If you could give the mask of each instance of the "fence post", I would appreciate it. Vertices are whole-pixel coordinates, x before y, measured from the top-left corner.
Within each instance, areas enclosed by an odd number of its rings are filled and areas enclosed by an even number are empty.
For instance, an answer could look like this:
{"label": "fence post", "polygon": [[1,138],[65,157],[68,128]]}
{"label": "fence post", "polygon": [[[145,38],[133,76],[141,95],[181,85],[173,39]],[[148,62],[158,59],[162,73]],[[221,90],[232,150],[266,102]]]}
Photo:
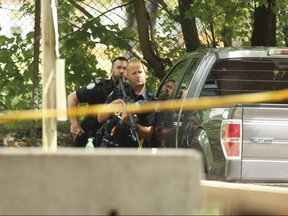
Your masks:
{"label": "fence post", "polygon": [[[55,78],[56,64],[55,41],[55,34],[53,26],[53,19],[51,5],[51,0],[41,1],[41,9],[42,17],[41,21],[42,25],[42,32],[43,54],[43,94],[42,98],[43,100],[43,112],[48,109],[56,109],[56,83]],[[57,146],[57,122],[56,118],[42,119],[43,126],[42,131],[42,144],[44,150],[56,150]]]}

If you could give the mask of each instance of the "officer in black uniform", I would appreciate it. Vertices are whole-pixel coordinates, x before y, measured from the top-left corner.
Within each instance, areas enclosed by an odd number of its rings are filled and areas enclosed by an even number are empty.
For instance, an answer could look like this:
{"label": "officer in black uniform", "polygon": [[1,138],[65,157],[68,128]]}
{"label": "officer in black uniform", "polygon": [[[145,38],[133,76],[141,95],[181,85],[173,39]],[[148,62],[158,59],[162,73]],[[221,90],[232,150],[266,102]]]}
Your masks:
{"label": "officer in black uniform", "polygon": [[[142,113],[135,115],[131,114],[136,122],[136,132],[138,136],[139,140],[133,139],[133,134],[131,130],[131,122],[129,119],[128,115],[125,110],[121,113],[115,114],[105,114],[103,113],[98,115],[98,121],[102,123],[105,130],[105,134],[102,141],[101,146],[104,147],[150,147],[150,140],[153,134],[155,117],[156,113],[154,112],[148,112]],[[126,77],[130,84],[125,86],[125,91],[130,100],[131,101],[126,101],[122,98],[123,96],[116,87],[107,99],[108,106],[115,104],[138,103],[140,104],[153,99],[153,96],[148,91],[146,87],[146,74],[144,70],[143,64],[138,60],[133,60],[128,63]]]}
{"label": "officer in black uniform", "polygon": [[[101,78],[94,81],[96,82],[91,83],[85,87],[78,89],[70,94],[67,100],[68,108],[77,107],[81,103],[88,103],[88,105],[93,105],[98,104],[105,103],[108,96],[113,90],[115,87],[115,78],[126,73],[128,61],[125,57],[117,57],[112,61],[111,78],[107,79]],[[88,138],[90,137],[94,138],[94,146],[97,146],[96,139],[96,131],[102,126],[98,121],[96,116],[85,116],[80,126],[77,116],[71,118],[71,124],[70,131],[72,135],[73,139],[73,147],[85,147]]]}
{"label": "officer in black uniform", "polygon": [[[153,146],[158,148],[161,147],[167,147],[166,142],[166,140],[170,138],[171,136],[175,134],[175,127],[173,127],[173,121],[176,119],[172,118],[171,120],[172,115],[173,117],[175,116],[173,112],[174,111],[159,111],[156,113],[155,124],[155,128],[152,140],[151,142]],[[171,79],[168,79],[162,86],[158,96],[158,100],[166,100],[171,99],[170,97],[175,86],[175,81]],[[164,117],[166,117],[165,119],[165,125],[164,123]]]}

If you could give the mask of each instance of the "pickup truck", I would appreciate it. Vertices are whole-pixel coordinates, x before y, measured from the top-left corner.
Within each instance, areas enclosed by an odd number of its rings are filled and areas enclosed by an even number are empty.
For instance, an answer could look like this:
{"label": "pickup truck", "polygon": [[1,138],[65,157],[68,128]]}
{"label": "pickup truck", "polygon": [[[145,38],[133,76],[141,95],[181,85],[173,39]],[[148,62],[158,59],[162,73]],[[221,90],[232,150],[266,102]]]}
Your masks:
{"label": "pickup truck", "polygon": [[[206,178],[209,179],[236,182],[248,182],[274,184],[288,183],[288,106],[287,101],[276,102],[272,100],[264,103],[253,102],[245,104],[236,101],[231,105],[226,105],[202,109],[189,110],[181,108],[176,110],[163,112],[161,126],[163,128],[175,128],[174,132],[162,139],[163,146],[167,148],[188,148],[197,149],[203,156]],[[156,94],[160,96],[161,89],[167,81],[172,80],[175,84],[168,99],[175,100],[197,99],[203,97],[216,97],[273,91],[288,88],[288,50],[274,47],[243,47],[241,48],[217,48],[205,49],[185,54],[177,61],[160,84]]]}

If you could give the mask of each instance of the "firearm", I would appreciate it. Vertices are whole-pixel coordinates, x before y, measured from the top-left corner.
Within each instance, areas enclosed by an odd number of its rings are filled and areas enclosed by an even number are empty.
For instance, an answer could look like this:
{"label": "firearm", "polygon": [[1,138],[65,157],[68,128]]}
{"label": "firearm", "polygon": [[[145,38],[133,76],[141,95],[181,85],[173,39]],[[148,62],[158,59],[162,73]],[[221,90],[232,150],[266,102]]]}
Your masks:
{"label": "firearm", "polygon": [[[139,136],[137,132],[137,121],[134,115],[127,113],[127,115],[131,125],[130,127],[130,131],[132,136],[132,140],[135,141],[137,141],[138,144],[140,144],[140,140]],[[117,79],[118,83],[118,86],[117,86],[121,92],[123,96],[123,99],[125,103],[130,103],[132,102],[130,98],[127,94],[125,90],[124,82],[123,79],[124,79],[123,76],[119,76]]]}

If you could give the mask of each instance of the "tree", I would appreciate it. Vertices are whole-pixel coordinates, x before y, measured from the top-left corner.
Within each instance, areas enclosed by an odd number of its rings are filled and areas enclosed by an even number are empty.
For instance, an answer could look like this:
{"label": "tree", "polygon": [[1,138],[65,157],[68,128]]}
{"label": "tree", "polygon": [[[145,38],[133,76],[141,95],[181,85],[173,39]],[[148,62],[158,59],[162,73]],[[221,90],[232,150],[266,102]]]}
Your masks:
{"label": "tree", "polygon": [[265,5],[264,3],[259,5],[255,7],[254,16],[253,35],[252,33],[251,44],[253,46],[276,46],[276,15],[274,12],[275,5],[276,0],[267,0],[267,4]]}
{"label": "tree", "polygon": [[[272,0],[254,0],[249,1],[243,0],[177,0],[172,1],[158,0],[158,9],[155,14],[147,13],[145,6],[148,0],[123,0],[117,4],[113,1],[65,0],[67,1],[58,1],[58,18],[60,34],[61,58],[66,59],[66,74],[67,92],[71,92],[76,88],[83,86],[98,77],[108,77],[107,71],[100,68],[101,59],[94,54],[100,45],[105,46],[107,50],[102,54],[110,59],[118,55],[123,55],[129,50],[133,56],[146,60],[149,76],[149,83],[154,85],[163,78],[172,65],[183,53],[206,47],[264,45],[287,46],[288,42],[287,30],[288,26],[288,2]],[[37,42],[33,31],[23,38],[19,34],[15,34],[11,37],[0,35],[0,66],[0,74],[2,90],[0,94],[0,106],[1,110],[14,109],[26,109],[31,108],[32,91],[36,95],[35,89],[38,81],[33,79],[33,65],[34,59],[32,46]],[[116,22],[107,24],[102,23],[103,18],[107,14],[120,9],[124,11],[128,6],[136,14],[137,28],[124,27],[119,24],[117,19],[111,20]],[[23,1],[21,11],[26,14],[35,14],[35,2]],[[108,6],[106,12],[94,13],[100,4]],[[156,17],[156,29],[150,26],[151,17]],[[119,15],[118,19],[126,19]],[[41,88],[37,93],[41,96]],[[25,94],[22,89],[26,89]]]}
{"label": "tree", "polygon": [[193,51],[199,48],[200,47],[200,43],[196,22],[196,18],[194,14],[191,15],[193,16],[189,16],[189,12],[193,3],[193,1],[189,0],[178,0],[179,10],[179,16],[178,16],[176,21],[178,20],[181,25],[183,36],[185,43],[186,51],[189,52]]}
{"label": "tree", "polygon": [[150,24],[148,16],[149,16],[146,9],[144,0],[133,0],[133,5],[134,5],[137,23],[139,39],[141,50],[143,54],[144,58],[153,69],[154,75],[162,79],[165,75],[165,70],[164,59],[161,59],[161,57],[157,55],[154,49],[153,48],[152,42],[149,37],[149,30]]}
{"label": "tree", "polygon": [[[102,58],[111,59],[119,55],[124,55],[128,52],[134,57],[144,60],[148,70],[148,83],[152,90],[156,90],[157,85],[178,58],[185,53],[206,47],[241,46],[259,45],[288,46],[288,1],[272,0],[192,0],[124,0],[120,1],[102,0],[67,0],[58,2],[58,18],[60,37],[60,56],[66,60],[66,81],[68,93],[87,84],[96,78],[109,76],[108,71],[101,68]],[[41,99],[42,89],[38,87],[41,79],[38,75],[37,67],[40,51],[37,46],[39,37],[36,28],[24,37],[17,32],[10,36],[0,34],[0,78],[1,82],[0,103],[0,111],[8,110],[33,109],[41,108]],[[20,10],[24,15],[40,14],[38,4],[41,0],[29,1],[21,0],[22,4]],[[135,14],[136,22],[125,26],[121,25],[119,21],[128,18],[124,15],[117,14],[119,10],[124,11],[130,11],[132,15]],[[100,46],[105,47],[105,51],[102,53],[103,57],[95,54]],[[149,2],[153,3],[157,2],[157,8],[153,8],[152,14],[148,7]],[[108,10],[102,12],[97,9],[103,4]],[[36,128],[32,128],[31,138],[36,137]],[[114,10],[117,16],[115,20],[109,16]],[[110,20],[109,24],[102,22],[106,19]]]}

